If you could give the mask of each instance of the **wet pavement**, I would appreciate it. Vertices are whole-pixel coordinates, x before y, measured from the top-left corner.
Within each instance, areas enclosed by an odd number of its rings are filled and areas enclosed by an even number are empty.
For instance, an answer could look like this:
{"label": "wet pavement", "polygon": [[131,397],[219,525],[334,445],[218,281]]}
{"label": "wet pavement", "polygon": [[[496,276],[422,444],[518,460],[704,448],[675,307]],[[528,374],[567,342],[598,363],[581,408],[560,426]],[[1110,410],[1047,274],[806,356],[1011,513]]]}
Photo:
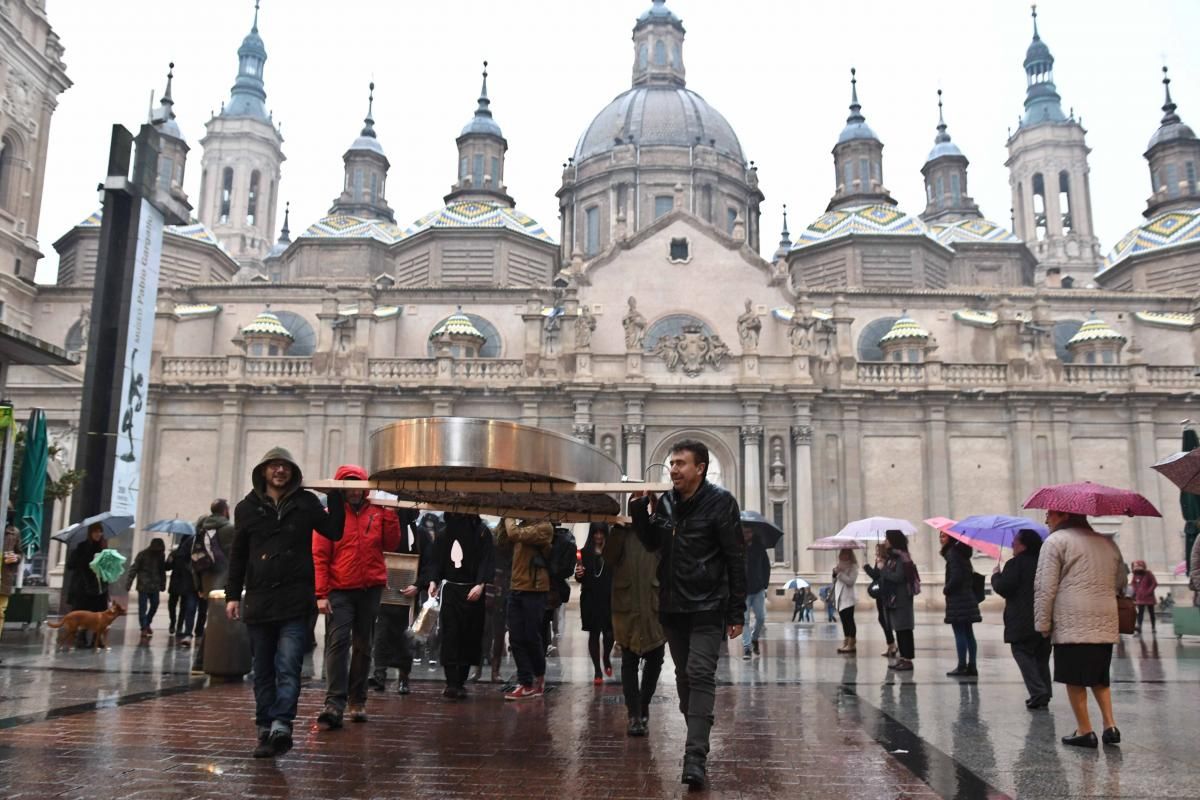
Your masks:
{"label": "wet pavement", "polygon": [[[0,798],[456,798],[644,798],[684,796],[679,780],[684,731],[668,661],[652,713],[649,739],[627,739],[619,683],[593,687],[585,639],[572,615],[548,677],[554,689],[542,700],[506,704],[494,684],[475,684],[469,701],[453,703],[440,698],[440,668],[416,665],[413,695],[371,694],[370,722],[318,733],[314,721],[323,697],[320,678],[305,680],[293,752],[270,762],[251,759],[253,699],[249,683],[213,684],[190,673],[191,652],[170,646],[164,629],[144,648],[127,617],[113,631],[110,651],[55,653],[53,631],[5,628],[0,652]],[[1124,744],[1095,751],[1064,749],[1057,740],[1075,727],[1063,692],[1058,690],[1049,710],[1031,713],[1023,706],[1024,690],[1002,638],[997,614],[976,629],[980,642],[980,678],[966,681],[944,677],[954,660],[951,631],[931,614],[918,624],[915,672],[889,673],[879,630],[861,620],[858,656],[839,656],[840,632],[833,624],[796,624],[772,617],[759,657],[745,663],[738,643],[721,662],[708,796],[758,798],[960,798],[1197,797],[1200,765],[1194,756],[1200,695],[1200,640],[1173,639],[1167,625],[1157,639],[1125,637],[1113,663],[1113,697]],[[321,675],[320,652],[309,671]]]}

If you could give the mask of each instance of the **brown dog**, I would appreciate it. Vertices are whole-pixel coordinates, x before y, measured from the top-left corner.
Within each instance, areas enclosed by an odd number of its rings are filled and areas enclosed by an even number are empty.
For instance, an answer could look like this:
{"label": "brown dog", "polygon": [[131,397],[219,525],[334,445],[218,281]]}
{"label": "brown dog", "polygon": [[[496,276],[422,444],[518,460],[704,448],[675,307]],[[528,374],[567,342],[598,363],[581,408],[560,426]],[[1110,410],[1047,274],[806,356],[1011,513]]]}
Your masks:
{"label": "brown dog", "polygon": [[107,635],[108,629],[116,618],[125,614],[126,609],[114,601],[107,610],[100,612],[78,610],[68,613],[58,623],[47,622],[48,627],[60,629],[57,644],[61,646],[68,645],[79,630],[90,630],[93,635],[93,650],[107,648]]}

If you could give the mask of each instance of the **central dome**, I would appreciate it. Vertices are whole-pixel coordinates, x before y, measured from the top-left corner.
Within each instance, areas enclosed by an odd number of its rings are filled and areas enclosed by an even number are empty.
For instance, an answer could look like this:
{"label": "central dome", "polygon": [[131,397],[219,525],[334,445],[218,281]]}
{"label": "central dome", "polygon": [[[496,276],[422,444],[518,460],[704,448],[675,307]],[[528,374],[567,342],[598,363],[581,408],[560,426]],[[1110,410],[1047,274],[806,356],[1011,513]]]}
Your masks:
{"label": "central dome", "polygon": [[732,127],[724,117],[698,94],[681,85],[638,85],[616,97],[597,115],[581,137],[575,152],[576,163],[610,151],[620,144],[635,144],[641,146],[665,145],[687,147],[698,144],[708,146],[743,163],[745,159],[740,143]]}

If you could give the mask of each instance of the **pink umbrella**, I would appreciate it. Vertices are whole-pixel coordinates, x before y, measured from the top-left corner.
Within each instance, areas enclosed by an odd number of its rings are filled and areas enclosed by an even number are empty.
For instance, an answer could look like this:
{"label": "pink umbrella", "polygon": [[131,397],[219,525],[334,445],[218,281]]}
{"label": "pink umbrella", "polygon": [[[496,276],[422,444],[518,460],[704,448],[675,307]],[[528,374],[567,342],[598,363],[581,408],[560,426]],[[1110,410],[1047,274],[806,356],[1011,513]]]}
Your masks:
{"label": "pink umbrella", "polygon": [[1001,548],[995,544],[979,540],[950,529],[958,521],[944,517],[934,517],[924,520],[924,522],[939,531],[945,533],[950,537],[986,554],[999,560],[1001,555]]}
{"label": "pink umbrella", "polygon": [[865,548],[866,544],[863,542],[830,536],[819,539],[808,545],[806,549],[811,550],[835,551],[847,548],[852,549]]}
{"label": "pink umbrella", "polygon": [[1161,517],[1161,513],[1143,496],[1133,491],[1111,487],[1087,481],[1047,486],[1035,491],[1024,504],[1024,508],[1038,508],[1088,516],[1100,516],[1117,515]]}
{"label": "pink umbrella", "polygon": [[1176,566],[1173,571],[1174,576],[1183,576],[1188,574],[1188,566],[1187,561],[1180,561]]}
{"label": "pink umbrella", "polygon": [[1195,450],[1179,452],[1165,458],[1152,465],[1152,469],[1156,470],[1186,493],[1200,494],[1200,448]]}

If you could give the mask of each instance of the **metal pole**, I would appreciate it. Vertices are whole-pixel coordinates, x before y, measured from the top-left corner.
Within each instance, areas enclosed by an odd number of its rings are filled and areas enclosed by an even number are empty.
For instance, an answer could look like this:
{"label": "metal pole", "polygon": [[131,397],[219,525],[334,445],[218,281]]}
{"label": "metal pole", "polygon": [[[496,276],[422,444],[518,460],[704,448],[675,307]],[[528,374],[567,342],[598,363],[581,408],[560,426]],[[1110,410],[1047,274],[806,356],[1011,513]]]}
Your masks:
{"label": "metal pole", "polygon": [[[13,419],[7,427],[4,442],[4,464],[2,477],[0,477],[0,497],[4,502],[0,503],[0,535],[1,537],[9,522],[8,515],[8,499],[10,490],[15,450],[15,433],[16,423]],[[23,581],[23,569],[19,568],[17,572],[16,588],[21,588]]]}

